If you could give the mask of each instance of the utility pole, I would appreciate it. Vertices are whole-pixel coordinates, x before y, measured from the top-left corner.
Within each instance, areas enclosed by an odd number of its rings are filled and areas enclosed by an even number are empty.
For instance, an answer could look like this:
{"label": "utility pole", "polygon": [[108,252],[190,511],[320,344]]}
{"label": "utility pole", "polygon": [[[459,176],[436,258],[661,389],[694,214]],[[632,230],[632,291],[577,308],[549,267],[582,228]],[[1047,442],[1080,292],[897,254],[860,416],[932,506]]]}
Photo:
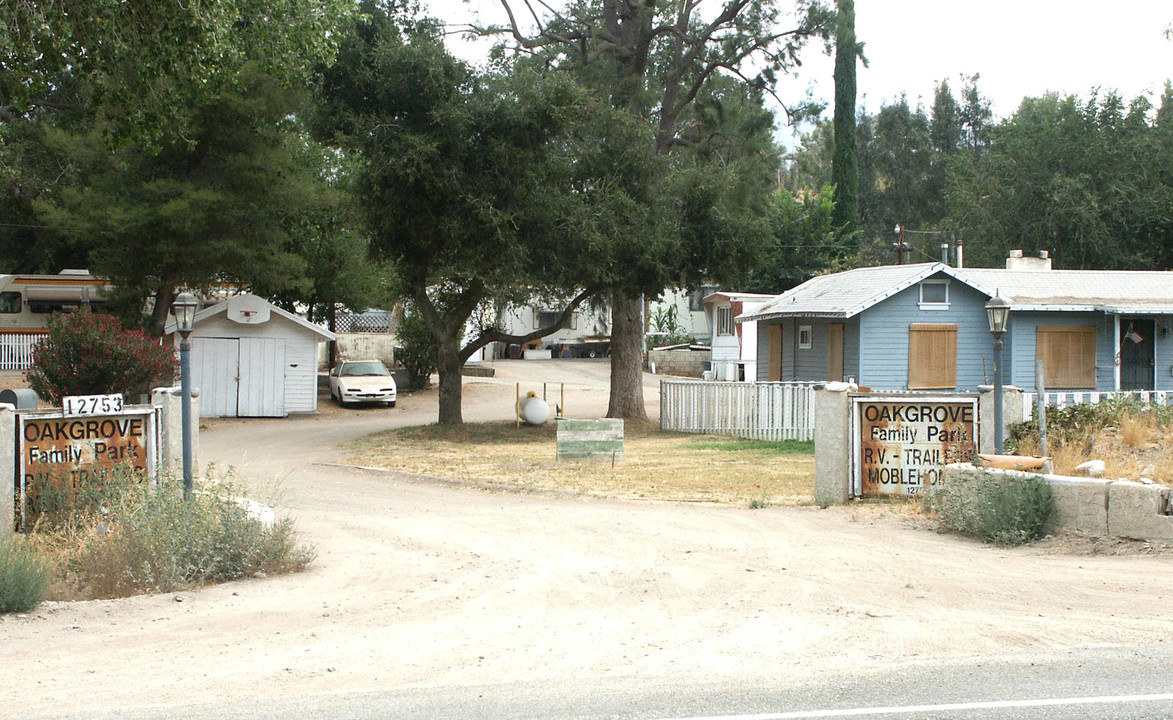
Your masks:
{"label": "utility pole", "polygon": [[906,253],[909,248],[905,238],[905,229],[903,225],[897,224],[894,229],[899,239],[893,246],[897,250],[898,265],[905,265],[905,257]]}

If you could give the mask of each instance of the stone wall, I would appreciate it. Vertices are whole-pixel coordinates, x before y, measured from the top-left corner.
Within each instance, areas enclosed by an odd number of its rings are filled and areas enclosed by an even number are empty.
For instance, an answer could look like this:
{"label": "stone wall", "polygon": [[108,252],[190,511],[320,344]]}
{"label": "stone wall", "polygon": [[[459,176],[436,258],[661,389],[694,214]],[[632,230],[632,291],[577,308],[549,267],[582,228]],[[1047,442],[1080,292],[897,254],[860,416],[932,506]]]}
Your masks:
{"label": "stone wall", "polygon": [[648,357],[649,367],[654,365],[656,374],[669,375],[673,376],[701,378],[706,365],[711,361],[711,351],[707,350],[698,351],[684,350],[651,350]]}
{"label": "stone wall", "polygon": [[[1052,475],[1041,475],[1051,488],[1056,503],[1050,529],[1098,535],[1115,536],[1134,539],[1173,541],[1173,489],[1158,485],[1149,485],[1123,480],[1110,480]],[[978,483],[995,474],[1006,473],[1024,477],[1032,474],[1018,471],[976,467],[968,463],[946,466],[945,484],[963,487]]]}

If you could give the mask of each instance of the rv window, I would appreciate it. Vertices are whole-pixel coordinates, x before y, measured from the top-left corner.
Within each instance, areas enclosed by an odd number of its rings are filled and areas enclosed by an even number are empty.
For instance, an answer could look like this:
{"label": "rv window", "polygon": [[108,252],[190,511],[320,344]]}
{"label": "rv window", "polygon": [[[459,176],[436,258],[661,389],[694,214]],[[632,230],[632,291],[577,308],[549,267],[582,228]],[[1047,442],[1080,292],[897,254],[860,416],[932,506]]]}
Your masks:
{"label": "rv window", "polygon": [[10,291],[0,293],[0,313],[9,314],[20,313],[22,308],[22,295],[18,292]]}

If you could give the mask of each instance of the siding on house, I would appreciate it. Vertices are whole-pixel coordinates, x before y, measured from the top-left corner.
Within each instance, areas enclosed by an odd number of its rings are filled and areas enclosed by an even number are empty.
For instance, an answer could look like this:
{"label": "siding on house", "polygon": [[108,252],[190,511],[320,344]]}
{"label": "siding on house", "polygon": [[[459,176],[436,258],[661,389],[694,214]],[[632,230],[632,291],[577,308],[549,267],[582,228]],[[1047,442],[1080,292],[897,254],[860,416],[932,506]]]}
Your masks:
{"label": "siding on house", "polygon": [[[909,326],[914,323],[940,323],[957,325],[957,390],[972,391],[993,375],[993,350],[984,307],[987,298],[979,292],[957,281],[951,281],[949,291],[949,308],[944,310],[926,310],[919,307],[920,295],[919,285],[914,285],[861,313],[859,317],[859,382],[872,388],[885,390],[906,389],[908,385]],[[1004,350],[1005,357],[1009,357],[1009,350]]]}

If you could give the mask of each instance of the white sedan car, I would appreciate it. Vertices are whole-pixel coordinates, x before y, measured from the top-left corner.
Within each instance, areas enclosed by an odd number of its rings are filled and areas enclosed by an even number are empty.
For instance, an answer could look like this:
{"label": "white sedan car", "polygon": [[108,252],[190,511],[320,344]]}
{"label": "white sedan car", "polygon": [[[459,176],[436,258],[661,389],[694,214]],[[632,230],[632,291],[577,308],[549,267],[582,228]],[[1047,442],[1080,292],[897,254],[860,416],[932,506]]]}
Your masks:
{"label": "white sedan car", "polygon": [[329,378],[329,388],[332,399],[341,405],[349,403],[381,402],[390,407],[395,407],[397,396],[397,387],[393,377],[384,364],[378,360],[341,361],[331,372]]}

